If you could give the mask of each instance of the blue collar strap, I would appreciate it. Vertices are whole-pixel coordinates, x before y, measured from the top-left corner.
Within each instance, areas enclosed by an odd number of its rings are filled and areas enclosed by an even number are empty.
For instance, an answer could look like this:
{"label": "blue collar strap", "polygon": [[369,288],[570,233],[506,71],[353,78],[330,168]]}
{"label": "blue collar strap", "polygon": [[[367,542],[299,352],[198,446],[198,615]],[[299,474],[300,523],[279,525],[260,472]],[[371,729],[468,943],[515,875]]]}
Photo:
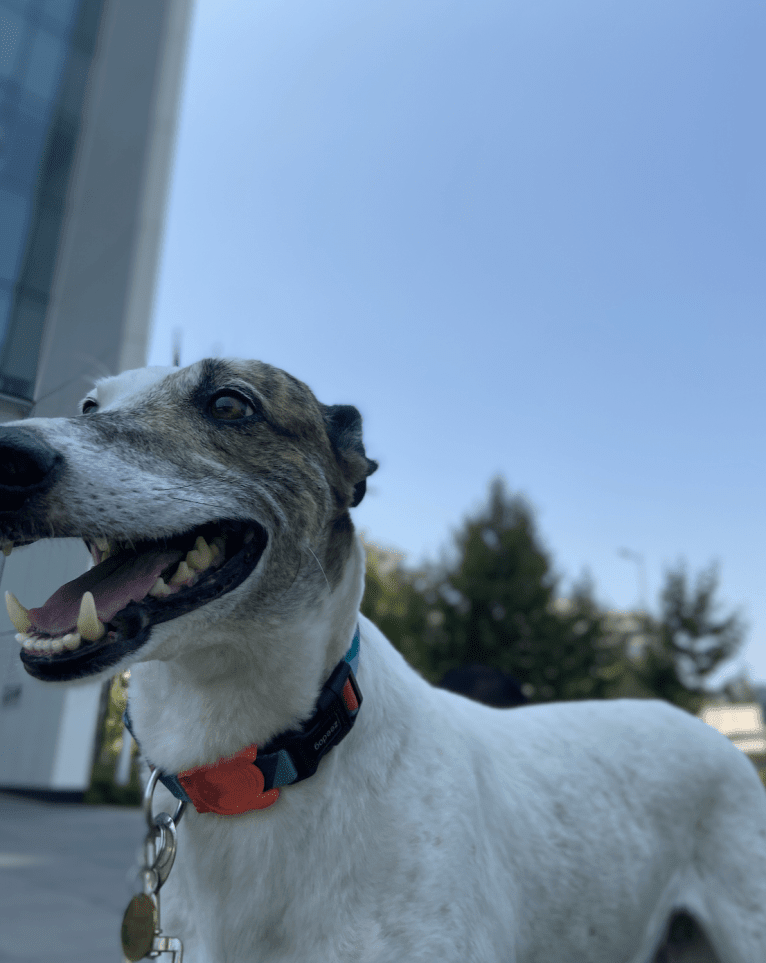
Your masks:
{"label": "blue collar strap", "polygon": [[[314,713],[299,729],[290,730],[272,739],[260,750],[256,744],[245,748],[232,757],[221,759],[211,765],[197,767],[176,775],[161,773],[159,779],[175,798],[192,803],[199,812],[212,812],[222,815],[234,815],[272,805],[279,797],[279,787],[296,783],[314,774],[323,756],[347,735],[354,723],[362,702],[362,696],[355,678],[359,658],[360,634],[358,624],[350,648],[335,668],[320,693]],[[125,726],[138,744],[127,707],[123,716]]]}

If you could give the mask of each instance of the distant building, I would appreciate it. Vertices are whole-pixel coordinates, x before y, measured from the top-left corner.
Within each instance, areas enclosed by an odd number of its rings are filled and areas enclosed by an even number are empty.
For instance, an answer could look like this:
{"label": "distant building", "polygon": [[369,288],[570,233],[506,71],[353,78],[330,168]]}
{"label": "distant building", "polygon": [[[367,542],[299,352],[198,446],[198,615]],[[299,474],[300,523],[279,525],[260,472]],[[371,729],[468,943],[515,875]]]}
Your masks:
{"label": "distant building", "polygon": [[762,706],[757,702],[747,704],[725,704],[708,706],[699,713],[699,718],[728,737],[737,747],[750,758],[759,769],[766,767],[766,729],[764,722]]}
{"label": "distant building", "polygon": [[606,613],[605,628],[608,635],[615,639],[620,640],[627,638],[627,654],[632,659],[639,659],[647,644],[648,640],[642,629],[642,614],[637,612],[618,610],[610,610]]}
{"label": "distant building", "polygon": [[404,562],[405,556],[403,552],[393,549],[385,547],[367,538],[366,533],[362,532],[361,537],[366,550],[373,552],[377,561],[379,568],[379,574],[384,577],[395,571]]}
{"label": "distant building", "polygon": [[[145,364],[154,288],[193,0],[0,0],[0,422],[35,416],[71,416],[94,378]],[[79,796],[89,785],[97,723],[105,686],[99,683],[72,688],[45,685],[27,676],[19,660],[15,632],[3,611],[0,617],[0,787]],[[0,590],[13,592],[27,607],[40,606],[62,584],[82,573],[91,561],[82,541],[60,540],[19,549],[6,560]]]}

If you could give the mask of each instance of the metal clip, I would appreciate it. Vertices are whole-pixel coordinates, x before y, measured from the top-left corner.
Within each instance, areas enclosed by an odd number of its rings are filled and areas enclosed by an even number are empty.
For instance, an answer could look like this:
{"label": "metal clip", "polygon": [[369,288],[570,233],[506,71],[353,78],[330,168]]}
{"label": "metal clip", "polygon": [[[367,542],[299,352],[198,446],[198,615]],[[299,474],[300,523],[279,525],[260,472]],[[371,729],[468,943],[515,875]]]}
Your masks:
{"label": "metal clip", "polygon": [[152,798],[159,776],[159,769],[154,769],[147,783],[143,799],[143,807],[149,830],[146,843],[153,842],[154,854],[150,861],[146,859],[146,868],[158,872],[157,890],[161,887],[167,879],[174,862],[177,850],[177,826],[181,819],[187,805],[186,801],[179,801],[173,816],[163,811],[156,816],[152,816]]}

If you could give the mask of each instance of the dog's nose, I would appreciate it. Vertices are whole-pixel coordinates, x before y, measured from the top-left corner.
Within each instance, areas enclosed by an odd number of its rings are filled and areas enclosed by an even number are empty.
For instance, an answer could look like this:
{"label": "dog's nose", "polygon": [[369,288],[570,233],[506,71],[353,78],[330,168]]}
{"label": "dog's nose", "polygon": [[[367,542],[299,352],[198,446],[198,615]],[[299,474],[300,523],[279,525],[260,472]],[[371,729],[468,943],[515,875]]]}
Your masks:
{"label": "dog's nose", "polygon": [[19,511],[30,497],[44,490],[52,484],[58,467],[63,460],[61,455],[30,429],[14,427],[0,427],[0,514],[7,514]]}

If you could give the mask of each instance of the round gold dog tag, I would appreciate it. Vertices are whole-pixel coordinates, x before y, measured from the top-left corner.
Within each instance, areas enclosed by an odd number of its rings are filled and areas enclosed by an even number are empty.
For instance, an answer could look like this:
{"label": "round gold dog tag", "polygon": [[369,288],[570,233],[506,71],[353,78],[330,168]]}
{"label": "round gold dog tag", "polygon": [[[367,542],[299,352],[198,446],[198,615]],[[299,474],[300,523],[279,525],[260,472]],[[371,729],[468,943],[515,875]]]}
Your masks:
{"label": "round gold dog tag", "polygon": [[137,894],[131,900],[125,912],[121,929],[121,939],[124,956],[131,963],[135,963],[147,956],[152,948],[157,922],[157,910],[151,897],[145,894]]}

